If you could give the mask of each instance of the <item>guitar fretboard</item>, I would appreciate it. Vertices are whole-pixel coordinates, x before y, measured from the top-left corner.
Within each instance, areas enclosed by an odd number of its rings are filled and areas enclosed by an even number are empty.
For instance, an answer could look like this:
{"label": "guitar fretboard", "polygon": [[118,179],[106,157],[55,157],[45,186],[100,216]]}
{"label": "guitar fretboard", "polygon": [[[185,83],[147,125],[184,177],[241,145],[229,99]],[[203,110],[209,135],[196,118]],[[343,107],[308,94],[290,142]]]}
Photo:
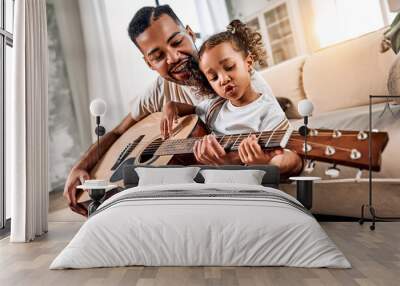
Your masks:
{"label": "guitar fretboard", "polygon": [[[279,130],[259,132],[238,134],[230,135],[216,136],[216,139],[223,148],[228,151],[234,151],[238,150],[240,143],[245,139],[254,134],[257,137],[259,145],[264,149],[281,147],[284,148],[292,132],[292,129],[288,129],[286,130]],[[165,155],[184,154],[193,153],[193,149],[194,145],[197,140],[201,140],[201,138],[189,138],[185,139],[179,139],[167,140],[162,143],[155,153],[158,156]]]}

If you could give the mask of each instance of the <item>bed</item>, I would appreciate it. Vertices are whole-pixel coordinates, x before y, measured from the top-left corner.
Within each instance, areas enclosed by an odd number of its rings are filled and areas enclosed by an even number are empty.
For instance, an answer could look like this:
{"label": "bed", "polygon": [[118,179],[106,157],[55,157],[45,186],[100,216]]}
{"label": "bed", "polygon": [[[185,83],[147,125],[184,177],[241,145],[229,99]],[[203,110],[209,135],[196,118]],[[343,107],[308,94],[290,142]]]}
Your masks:
{"label": "bed", "polygon": [[[84,224],[72,240],[50,265],[50,269],[110,267],[137,265],[152,266],[277,266],[351,268],[350,264],[343,254],[330,239],[315,219],[297,200],[276,188],[279,182],[279,171],[273,166],[248,167],[238,166],[223,166],[223,170],[241,170],[258,169],[264,171],[259,185],[247,183],[227,182],[223,183],[204,181],[204,173],[196,175],[192,183],[140,185],[135,167],[131,166],[126,168],[124,177],[127,189],[106,200]],[[201,171],[222,168],[203,166]]]}

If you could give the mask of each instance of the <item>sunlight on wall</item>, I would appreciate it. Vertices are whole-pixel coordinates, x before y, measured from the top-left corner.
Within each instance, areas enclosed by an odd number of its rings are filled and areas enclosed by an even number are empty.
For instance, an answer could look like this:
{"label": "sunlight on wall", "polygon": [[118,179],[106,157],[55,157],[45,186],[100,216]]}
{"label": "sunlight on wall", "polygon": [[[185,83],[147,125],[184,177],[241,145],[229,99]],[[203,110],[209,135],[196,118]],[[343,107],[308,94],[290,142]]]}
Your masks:
{"label": "sunlight on wall", "polygon": [[345,40],[382,28],[384,25],[381,8],[379,0],[326,0],[322,1],[318,0],[314,0],[313,4],[316,12],[315,15],[315,28],[320,44],[320,48]]}
{"label": "sunlight on wall", "polygon": [[170,5],[176,14],[181,20],[184,25],[189,25],[192,29],[194,31],[199,33],[200,29],[198,18],[198,14],[196,10],[196,7],[195,0],[162,0],[158,2],[162,5],[166,4]]}

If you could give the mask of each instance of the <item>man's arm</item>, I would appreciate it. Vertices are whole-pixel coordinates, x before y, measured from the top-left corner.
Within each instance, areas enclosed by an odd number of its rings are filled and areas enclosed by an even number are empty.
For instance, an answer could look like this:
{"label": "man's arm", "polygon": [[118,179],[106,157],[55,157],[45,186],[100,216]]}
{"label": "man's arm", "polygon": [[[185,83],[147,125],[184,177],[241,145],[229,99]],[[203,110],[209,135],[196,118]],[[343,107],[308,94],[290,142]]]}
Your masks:
{"label": "man's arm", "polygon": [[89,173],[96,164],[97,162],[97,150],[99,147],[99,153],[100,157],[103,156],[113,143],[128,129],[137,122],[132,118],[131,114],[128,114],[119,125],[109,132],[104,135],[101,139],[98,148],[97,143],[93,144],[73,167],[68,175],[64,189],[64,197],[67,198],[70,208],[74,211],[82,215],[87,216],[87,209],[82,205],[77,203],[78,199],[82,194],[82,190],[77,190],[76,187],[81,184],[83,180],[89,179]]}

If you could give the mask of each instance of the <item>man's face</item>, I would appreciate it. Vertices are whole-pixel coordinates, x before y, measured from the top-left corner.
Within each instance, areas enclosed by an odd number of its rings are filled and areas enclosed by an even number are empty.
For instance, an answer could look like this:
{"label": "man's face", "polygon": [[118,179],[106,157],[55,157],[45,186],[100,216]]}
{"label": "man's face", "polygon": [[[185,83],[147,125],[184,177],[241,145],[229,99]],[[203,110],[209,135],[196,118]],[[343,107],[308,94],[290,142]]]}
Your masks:
{"label": "man's face", "polygon": [[144,58],[150,68],[156,71],[164,78],[170,81],[185,85],[189,84],[192,76],[191,70],[196,66],[197,58],[197,51],[194,42],[194,34],[189,27],[185,29],[175,22],[172,18],[167,15],[161,15],[158,19],[152,22],[149,28],[148,28],[135,39],[144,56]]}

